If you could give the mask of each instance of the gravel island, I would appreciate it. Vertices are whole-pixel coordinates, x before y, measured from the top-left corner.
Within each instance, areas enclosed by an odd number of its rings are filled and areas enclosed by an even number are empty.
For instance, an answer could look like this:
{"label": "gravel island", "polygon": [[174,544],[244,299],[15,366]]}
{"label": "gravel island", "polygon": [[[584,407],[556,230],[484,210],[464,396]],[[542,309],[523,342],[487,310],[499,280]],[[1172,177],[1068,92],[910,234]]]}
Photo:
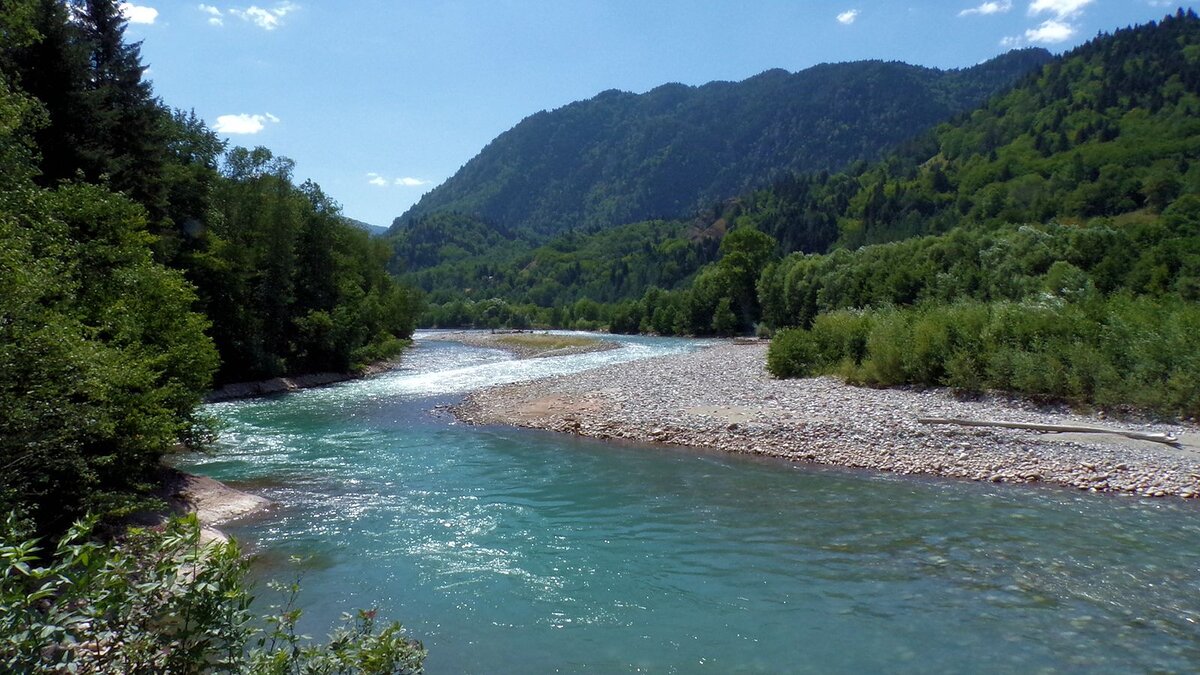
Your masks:
{"label": "gravel island", "polygon": [[[473,424],[505,424],[578,434],[602,439],[613,438],[778,457],[800,462],[1008,483],[1042,482],[1093,491],[1146,496],[1200,497],[1200,428],[1193,424],[1155,424],[1118,422],[996,394],[964,401],[945,389],[875,389],[851,386],[831,377],[779,381],[764,371],[766,344],[725,342],[689,353],[612,365],[578,374],[496,387],[471,394],[454,411],[459,418]],[[1064,433],[1045,434],[1022,430],[931,425],[918,422],[923,417],[982,419],[1170,433],[1179,440],[1178,446],[1102,434]]]}

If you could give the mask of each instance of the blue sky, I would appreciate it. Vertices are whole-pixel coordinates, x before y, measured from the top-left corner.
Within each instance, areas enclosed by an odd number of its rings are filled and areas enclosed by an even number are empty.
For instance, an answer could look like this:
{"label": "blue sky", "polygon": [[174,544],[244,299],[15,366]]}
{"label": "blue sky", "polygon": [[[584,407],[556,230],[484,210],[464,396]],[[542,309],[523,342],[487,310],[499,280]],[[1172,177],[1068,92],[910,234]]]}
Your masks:
{"label": "blue sky", "polygon": [[740,80],[773,67],[795,71],[823,62],[880,58],[942,68],[967,67],[1018,46],[1043,46],[1058,54],[1104,31],[1156,19],[1183,3],[1157,0],[804,0],[748,2],[705,0],[516,1],[314,0],[197,3],[174,0],[138,0],[123,5],[130,22],[126,38],[143,41],[142,54],[157,93],[171,106],[193,109],[234,145],[264,145],[295,160],[297,179],[312,178],[343,205],[347,216],[386,226],[424,193],[454,173],[493,138],[538,110],[552,109],[612,88],[642,92],[669,81],[695,85],[714,80]]}

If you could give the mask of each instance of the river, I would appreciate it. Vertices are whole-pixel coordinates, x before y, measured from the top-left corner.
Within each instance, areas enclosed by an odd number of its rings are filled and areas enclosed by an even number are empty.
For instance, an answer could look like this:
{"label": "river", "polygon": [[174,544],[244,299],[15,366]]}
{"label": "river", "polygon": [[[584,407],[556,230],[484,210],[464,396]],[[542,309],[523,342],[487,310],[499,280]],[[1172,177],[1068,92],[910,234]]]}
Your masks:
{"label": "river", "polygon": [[1200,666],[1200,515],[1196,503],[1087,495],[1051,487],[1005,486],[819,468],[683,449],[612,444],[543,432],[459,424],[440,407],[476,388],[697,348],[689,340],[622,338],[626,348],[584,355],[516,361],[497,351],[419,339],[399,370],[379,377],[276,397],[208,405],[225,426],[217,455],[187,459],[184,468],[249,488],[278,502],[269,514],[226,529],[257,551],[256,578],[288,579],[297,572],[289,557],[306,557],[301,598],[304,631],[320,636],[347,610],[377,606],[382,617],[398,619],[429,648],[428,673],[1039,672],[1195,672]]}

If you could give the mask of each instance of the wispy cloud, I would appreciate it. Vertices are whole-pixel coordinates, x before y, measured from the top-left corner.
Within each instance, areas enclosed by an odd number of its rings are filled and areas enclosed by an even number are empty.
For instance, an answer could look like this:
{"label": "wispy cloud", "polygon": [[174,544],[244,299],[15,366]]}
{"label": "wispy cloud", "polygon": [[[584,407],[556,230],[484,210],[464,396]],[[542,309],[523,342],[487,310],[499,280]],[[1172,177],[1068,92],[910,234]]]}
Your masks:
{"label": "wispy cloud", "polygon": [[287,1],[276,4],[274,8],[267,9],[252,5],[246,9],[233,8],[228,10],[229,14],[248,22],[268,31],[274,30],[279,27],[286,16],[299,8],[296,4]]}
{"label": "wispy cloud", "polygon": [[205,4],[201,4],[197,7],[200,11],[208,15],[208,24],[215,26],[221,26],[224,24],[222,11],[217,7]]}
{"label": "wispy cloud", "polygon": [[843,25],[849,25],[854,23],[861,11],[857,9],[851,9],[840,13],[836,16],[836,20]]}
{"label": "wispy cloud", "polygon": [[265,128],[267,122],[276,123],[280,122],[279,118],[269,113],[263,114],[241,114],[220,115],[216,121],[215,130],[219,133],[242,135],[257,134]]}
{"label": "wispy cloud", "polygon": [[376,172],[368,172],[366,175],[368,179],[368,183],[381,187],[395,186],[404,187],[417,187],[427,185],[431,182],[429,181],[408,176],[391,179],[387,178]]}
{"label": "wispy cloud", "polygon": [[223,26],[225,17],[230,16],[252,24],[264,30],[271,31],[281,26],[285,17],[300,8],[298,4],[285,0],[267,8],[251,5],[247,7],[231,7],[224,9],[217,6],[206,4],[199,4],[197,9],[208,16],[208,24],[215,26]]}
{"label": "wispy cloud", "polygon": [[965,9],[958,13],[959,18],[972,15],[989,15],[1006,13],[1012,9],[1012,0],[997,0],[995,1],[986,1],[976,7]]}
{"label": "wispy cloud", "polygon": [[1094,0],[1032,0],[1028,12],[1030,16],[1036,16],[1046,13],[1054,14],[1055,18],[1062,20],[1075,17],[1081,14],[1083,9],[1094,2]]}
{"label": "wispy cloud", "polygon": [[138,24],[154,24],[159,13],[157,9],[147,6],[139,6],[129,2],[123,2],[118,5],[120,13],[129,23]]}

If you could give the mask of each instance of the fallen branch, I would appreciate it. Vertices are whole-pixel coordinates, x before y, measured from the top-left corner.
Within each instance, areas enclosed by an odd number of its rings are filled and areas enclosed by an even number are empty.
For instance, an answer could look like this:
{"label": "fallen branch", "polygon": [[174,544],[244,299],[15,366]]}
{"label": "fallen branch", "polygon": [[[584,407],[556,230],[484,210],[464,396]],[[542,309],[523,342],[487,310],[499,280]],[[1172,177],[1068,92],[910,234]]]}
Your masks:
{"label": "fallen branch", "polygon": [[1174,435],[1156,432],[1143,432],[1083,426],[1057,425],[1032,423],[1009,422],[990,420],[978,420],[951,418],[918,418],[918,422],[924,424],[945,424],[978,427],[995,427],[1032,430],[1047,433],[1090,433],[1113,434],[1137,440],[1143,440],[1161,443],[1178,448],[1182,446],[1179,441]]}

